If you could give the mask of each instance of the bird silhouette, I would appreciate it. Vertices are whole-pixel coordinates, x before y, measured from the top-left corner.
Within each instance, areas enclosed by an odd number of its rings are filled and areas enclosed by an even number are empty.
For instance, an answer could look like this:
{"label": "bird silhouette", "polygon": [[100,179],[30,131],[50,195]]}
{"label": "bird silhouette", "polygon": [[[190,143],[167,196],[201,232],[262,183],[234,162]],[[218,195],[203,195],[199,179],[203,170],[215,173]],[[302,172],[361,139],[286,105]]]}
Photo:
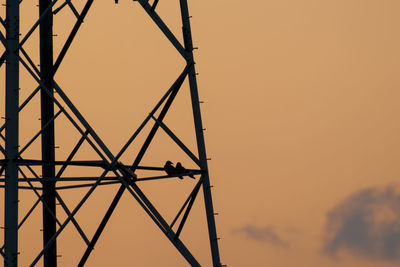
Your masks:
{"label": "bird silhouette", "polygon": [[[164,166],[164,170],[167,174],[173,176],[171,175],[175,175],[179,173],[181,172],[179,171],[177,171],[175,167],[174,167],[172,162],[170,161],[166,161],[165,165]],[[178,177],[181,179],[183,179],[183,177],[181,176]]]}
{"label": "bird silhouette", "polygon": [[[179,162],[178,162],[175,168],[176,172],[181,173],[183,173],[187,172],[187,169],[183,167],[181,163]],[[194,179],[195,177],[193,175],[189,174],[188,176]]]}

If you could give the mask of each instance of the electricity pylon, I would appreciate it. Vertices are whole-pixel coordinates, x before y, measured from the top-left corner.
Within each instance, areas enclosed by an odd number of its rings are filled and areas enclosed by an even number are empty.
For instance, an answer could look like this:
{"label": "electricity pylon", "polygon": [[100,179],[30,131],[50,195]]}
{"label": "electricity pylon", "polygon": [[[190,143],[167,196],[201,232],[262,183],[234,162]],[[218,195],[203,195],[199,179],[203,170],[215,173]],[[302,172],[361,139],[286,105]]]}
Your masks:
{"label": "electricity pylon", "polygon": [[[174,82],[165,92],[151,111],[117,154],[113,154],[87,121],[54,78],[94,1],[95,0],[82,0],[80,9],[75,0],[39,0],[39,16],[26,32],[20,33],[20,7],[29,1],[6,0],[5,9],[5,17],[0,16],[0,42],[4,49],[0,50],[0,68],[5,72],[5,113],[4,122],[0,129],[0,187],[4,189],[4,244],[0,250],[5,266],[18,266],[18,231],[41,203],[42,209],[43,241],[31,263],[33,267],[42,259],[45,267],[57,267],[57,240],[67,225],[72,224],[86,245],[81,258],[77,265],[82,267],[87,261],[124,192],[128,192],[139,204],[155,224],[192,267],[201,265],[181,240],[180,235],[199,192],[203,192],[206,217],[213,266],[221,266],[218,245],[203,132],[198,93],[189,13],[187,0],[179,0],[182,23],[182,44],[163,21],[157,12],[158,1],[136,0],[180,55],[186,62],[181,73]],[[140,188],[140,181],[171,179],[194,176],[192,189],[172,221],[168,222]],[[179,92],[185,80],[188,80],[195,131],[197,151],[193,153],[164,121],[165,117]],[[158,131],[164,131],[197,167],[192,169],[182,169],[174,168],[166,174],[166,168],[162,166],[142,166],[141,162]],[[77,213],[98,187],[119,184],[119,188],[94,234],[90,237],[86,234],[76,218]],[[62,117],[68,120],[80,137],[64,159],[55,157],[55,122]],[[35,98],[39,98],[41,127],[26,143],[20,144],[20,113],[30,105],[34,105]],[[53,20],[58,13],[70,8],[75,17],[74,25],[60,51],[55,55],[53,47]],[[19,194],[20,190],[31,190],[37,198],[23,218],[19,218]],[[59,191],[87,188],[86,192],[76,205],[68,206]],[[20,86],[21,70],[35,80],[35,86],[25,99],[20,99]],[[87,177],[66,176],[66,171],[73,167],[97,169],[101,174]],[[26,48],[26,44],[36,32],[39,37],[39,62],[32,57]],[[90,160],[76,160],[76,156],[84,144],[89,145],[98,157]],[[133,162],[123,163],[121,159],[128,148],[133,146],[138,149]],[[36,141],[41,142],[35,157],[27,158],[25,152],[32,148]],[[137,137],[148,124],[150,129],[143,141],[137,141]],[[56,211],[56,205],[60,205],[66,217],[62,221]],[[138,170],[148,171],[153,175],[141,177],[136,174]]]}

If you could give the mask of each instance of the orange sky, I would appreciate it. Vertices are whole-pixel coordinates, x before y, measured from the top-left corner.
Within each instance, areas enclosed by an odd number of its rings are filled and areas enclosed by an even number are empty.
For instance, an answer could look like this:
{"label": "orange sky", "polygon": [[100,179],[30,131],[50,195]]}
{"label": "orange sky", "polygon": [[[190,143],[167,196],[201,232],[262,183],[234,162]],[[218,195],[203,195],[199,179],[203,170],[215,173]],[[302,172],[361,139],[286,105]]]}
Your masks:
{"label": "orange sky", "polygon": [[[213,193],[222,262],[230,266],[254,266],[295,267],[339,266],[347,267],[398,266],[400,261],[400,195],[398,189],[400,150],[400,74],[399,2],[395,0],[346,0],[329,1],[305,0],[231,1],[189,1],[194,44],[199,47],[195,54],[203,116],[211,179],[214,186]],[[121,0],[117,6],[111,0],[95,2],[55,79],[113,152],[117,152],[184,67],[183,61],[136,2]],[[86,266],[186,266],[185,261],[146,216],[130,195],[126,194]],[[191,187],[194,181],[184,180],[143,185],[144,190],[169,218]],[[183,236],[205,267],[209,266],[207,238],[202,204],[197,202]],[[194,146],[187,84],[165,121],[193,148]],[[99,189],[78,217],[90,234],[94,229],[117,188]],[[143,163],[161,166],[168,159],[189,163],[164,135],[160,135]],[[60,266],[73,266],[81,253],[84,244],[71,226],[59,244]],[[31,248],[40,237],[39,211],[22,231],[20,263],[28,265],[36,251]],[[179,1],[160,1],[158,11],[175,34],[180,34]],[[62,147],[57,155],[62,157],[77,137],[63,118],[59,120],[56,143]],[[21,124],[25,125],[21,138],[21,144],[39,127],[37,102],[33,102],[31,110],[21,115]],[[66,11],[55,18],[56,48],[60,46],[72,24],[70,11]],[[36,3],[24,2],[23,34],[36,16]],[[30,78],[22,78],[22,96],[26,96],[34,85]],[[83,191],[75,191],[64,196],[73,203]],[[34,37],[26,47],[38,59]],[[27,192],[21,209],[27,209],[33,198]],[[87,148],[79,157],[86,158],[92,156]],[[128,163],[132,162],[131,151],[123,159]],[[31,155],[38,153],[33,150],[25,152]],[[1,96],[0,105],[5,106]],[[71,174],[81,173],[75,169]]]}

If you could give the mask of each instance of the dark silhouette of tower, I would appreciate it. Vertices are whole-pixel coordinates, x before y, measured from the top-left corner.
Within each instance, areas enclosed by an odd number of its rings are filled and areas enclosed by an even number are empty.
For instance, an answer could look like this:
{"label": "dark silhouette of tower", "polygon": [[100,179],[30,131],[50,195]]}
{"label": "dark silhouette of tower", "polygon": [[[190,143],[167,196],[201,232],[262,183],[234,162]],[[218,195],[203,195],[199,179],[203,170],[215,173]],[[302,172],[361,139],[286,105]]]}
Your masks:
{"label": "dark silhouette of tower", "polygon": [[[150,113],[117,154],[113,154],[72,102],[54,78],[94,1],[90,0],[39,0],[39,15],[37,19],[26,32],[20,33],[20,8],[26,1],[6,0],[6,16],[0,18],[0,48],[0,68],[5,68],[5,113],[4,122],[0,127],[0,187],[4,189],[4,245],[0,250],[5,266],[18,266],[18,230],[29,218],[40,203],[42,207],[43,241],[30,265],[34,266],[42,259],[45,267],[57,267],[57,239],[68,224],[72,224],[87,245],[77,266],[84,266],[120,200],[124,192],[131,194],[158,228],[187,261],[192,267],[201,265],[179,237],[199,192],[203,191],[204,201],[213,266],[221,266],[218,246],[207,161],[199,102],[189,14],[187,0],[179,0],[182,23],[182,44],[167,26],[157,12],[158,1],[136,0],[134,4],[140,5],[185,61],[182,72],[159,100]],[[168,223],[141,189],[140,182],[144,181],[176,178],[180,176],[194,176],[193,188],[173,220]],[[180,171],[165,174],[165,168],[161,166],[142,166],[141,162],[158,131],[164,131],[197,167],[189,170],[179,166]],[[197,151],[191,151],[166,124],[164,119],[186,79],[188,83],[196,137]],[[78,222],[76,214],[99,186],[116,185],[120,186],[92,237],[88,236]],[[80,136],[65,158],[57,158],[55,151],[55,122],[63,116]],[[39,98],[41,127],[27,142],[20,144],[20,113],[28,106],[33,104],[35,98]],[[74,25],[59,53],[55,54],[53,50],[53,20],[57,13],[68,8],[75,16]],[[19,194],[20,190],[31,190],[38,197],[24,217],[19,217]],[[60,190],[73,190],[77,188],[89,189],[75,206],[68,206],[60,194]],[[37,84],[25,99],[20,99],[19,85],[22,73],[27,73]],[[72,167],[99,169],[102,174],[88,177],[66,176],[65,173]],[[25,46],[35,32],[38,32],[40,56],[38,62],[28,53]],[[76,156],[84,145],[88,145],[97,155],[94,160],[76,160]],[[133,162],[127,163],[121,162],[121,158],[129,147],[134,145],[138,149]],[[36,140],[40,140],[41,145],[36,158],[26,158],[24,152],[31,148]],[[143,142],[137,141],[137,137],[148,124],[151,128]],[[137,170],[149,171],[160,174],[146,177],[138,177]],[[56,205],[60,205],[66,216],[61,219],[56,212]],[[82,3],[82,8],[78,8],[76,2]]]}

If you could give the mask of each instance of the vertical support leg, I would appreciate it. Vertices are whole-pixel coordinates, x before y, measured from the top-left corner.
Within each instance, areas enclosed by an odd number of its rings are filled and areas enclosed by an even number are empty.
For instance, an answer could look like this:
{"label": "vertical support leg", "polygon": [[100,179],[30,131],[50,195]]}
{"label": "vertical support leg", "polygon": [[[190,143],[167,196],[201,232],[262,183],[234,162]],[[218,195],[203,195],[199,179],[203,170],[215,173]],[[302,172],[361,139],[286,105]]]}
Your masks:
{"label": "vertical support leg", "polygon": [[[190,64],[189,75],[189,81],[192,103],[196,134],[201,169],[206,171],[204,174],[203,189],[206,213],[212,257],[213,266],[220,267],[221,265],[216,230],[214,214],[208,171],[207,160],[203,130],[200,108],[197,84],[196,75],[195,64]],[[194,63],[193,50],[193,46],[191,34],[190,20],[188,8],[187,0],[180,0],[181,14],[182,18],[184,43],[185,49],[188,53],[188,63]]]}
{"label": "vertical support leg", "polygon": [[[44,163],[42,167],[42,173],[43,177],[54,180],[43,182],[43,200],[49,209],[43,207],[43,247],[47,246],[46,245],[56,232],[56,220],[52,214],[56,214],[55,176],[55,169],[54,162],[55,158],[54,121],[52,121],[54,114],[54,104],[51,96],[48,95],[42,87],[41,92],[41,120],[43,132],[42,135],[42,159]],[[40,69],[41,79],[44,85],[50,90],[50,94],[53,95],[53,16],[52,12],[44,12],[51,4],[52,0],[39,0],[39,16],[45,14],[40,24]],[[57,267],[57,259],[56,242],[54,241],[44,255],[44,267]],[[44,129],[47,124],[49,125]]]}
{"label": "vertical support leg", "polygon": [[18,173],[18,166],[15,160],[18,154],[18,146],[19,142],[18,125],[19,85],[19,65],[18,56],[19,34],[19,1],[11,0],[7,0],[6,5],[6,40],[7,44],[6,71],[6,116],[7,122],[5,131],[5,144],[7,164],[5,171],[5,247],[4,267],[16,267],[18,263]]}

